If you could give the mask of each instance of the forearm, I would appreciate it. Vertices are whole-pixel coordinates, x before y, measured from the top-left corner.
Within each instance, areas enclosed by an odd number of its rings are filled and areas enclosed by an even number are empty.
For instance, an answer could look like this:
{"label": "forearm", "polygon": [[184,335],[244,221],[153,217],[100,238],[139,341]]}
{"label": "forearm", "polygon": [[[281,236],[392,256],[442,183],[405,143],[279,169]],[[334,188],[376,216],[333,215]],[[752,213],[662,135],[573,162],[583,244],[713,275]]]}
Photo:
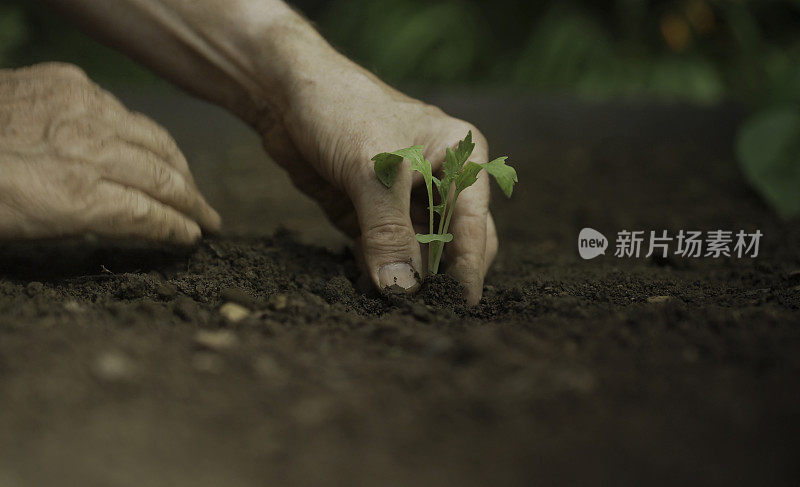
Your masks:
{"label": "forearm", "polygon": [[289,102],[289,95],[298,86],[317,76],[323,69],[322,62],[342,62],[343,58],[330,47],[308,23],[281,0],[241,0],[220,2],[216,0],[54,0],[46,1],[102,39],[192,93],[227,108],[249,123],[256,124],[265,119],[279,116]]}

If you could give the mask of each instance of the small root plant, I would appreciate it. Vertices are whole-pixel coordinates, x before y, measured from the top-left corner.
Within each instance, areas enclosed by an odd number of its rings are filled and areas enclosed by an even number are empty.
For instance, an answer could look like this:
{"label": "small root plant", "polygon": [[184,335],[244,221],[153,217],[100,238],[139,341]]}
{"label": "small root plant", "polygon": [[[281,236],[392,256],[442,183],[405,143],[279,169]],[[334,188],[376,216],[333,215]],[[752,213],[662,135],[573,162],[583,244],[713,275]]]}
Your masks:
{"label": "small root plant", "polygon": [[[480,164],[468,160],[475,147],[470,130],[465,139],[458,142],[455,149],[447,148],[443,165],[441,180],[432,174],[432,164],[422,156],[424,147],[419,145],[375,155],[372,159],[377,177],[389,189],[395,184],[403,159],[410,161],[410,169],[422,174],[428,195],[429,225],[427,234],[416,234],[417,241],[428,246],[428,273],[437,274],[445,243],[453,241],[453,235],[448,232],[457,199],[462,192],[476,182],[480,171],[484,170],[494,178],[506,196],[510,197],[518,179],[515,169],[505,163],[507,157],[499,157],[489,162]],[[434,185],[438,194],[438,204],[434,198]],[[436,229],[434,213],[439,215]]]}

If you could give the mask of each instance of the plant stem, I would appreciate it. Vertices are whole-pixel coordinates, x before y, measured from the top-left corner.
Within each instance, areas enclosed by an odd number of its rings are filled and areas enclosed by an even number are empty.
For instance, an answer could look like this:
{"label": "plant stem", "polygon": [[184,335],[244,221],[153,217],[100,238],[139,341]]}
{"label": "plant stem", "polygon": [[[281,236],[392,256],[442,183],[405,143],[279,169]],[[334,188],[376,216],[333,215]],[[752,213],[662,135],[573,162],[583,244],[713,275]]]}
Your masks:
{"label": "plant stem", "polygon": [[432,187],[429,185],[427,188],[429,203],[429,234],[433,234],[434,209],[433,211],[434,202],[432,190]]}
{"label": "plant stem", "polygon": [[448,207],[448,203],[449,195],[445,195],[444,201],[442,202],[444,206],[443,207],[438,229],[438,234],[442,235],[442,231],[444,227],[444,222],[446,214]]}
{"label": "plant stem", "polygon": [[[427,191],[428,191],[429,207],[429,234],[433,234],[434,218],[434,209],[433,211],[434,202],[432,188],[431,186],[428,186]],[[429,274],[435,273],[436,270],[432,271],[431,263],[433,262],[433,255],[435,252],[435,248],[432,241],[432,243],[428,244],[428,268]]]}
{"label": "plant stem", "polygon": [[[446,214],[446,218],[444,218],[440,221],[439,232],[440,236],[446,234],[449,228],[450,221],[453,213],[457,197],[459,193],[455,192],[452,202],[446,205],[443,214]],[[437,245],[432,266],[429,262],[429,267],[432,271],[433,275],[437,273],[442,254],[444,243],[440,241],[441,245]]]}
{"label": "plant stem", "polygon": [[[438,260],[444,246],[444,242],[431,242],[429,245],[429,257],[428,262],[429,274],[436,274],[438,271]],[[449,206],[449,189],[443,198],[442,205],[443,205],[437,232],[438,235],[442,235],[444,227],[446,216]]]}

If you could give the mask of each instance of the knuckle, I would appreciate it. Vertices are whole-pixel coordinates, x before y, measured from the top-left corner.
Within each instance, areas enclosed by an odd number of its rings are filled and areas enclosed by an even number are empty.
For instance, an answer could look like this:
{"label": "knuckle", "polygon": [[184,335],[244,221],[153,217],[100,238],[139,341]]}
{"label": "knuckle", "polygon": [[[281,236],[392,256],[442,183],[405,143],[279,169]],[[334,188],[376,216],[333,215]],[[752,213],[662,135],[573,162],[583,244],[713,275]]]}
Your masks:
{"label": "knuckle", "polygon": [[172,173],[169,169],[160,164],[154,164],[152,167],[152,183],[155,190],[160,193],[168,190],[173,186],[174,180]]}
{"label": "knuckle", "polygon": [[477,189],[473,186],[464,191],[473,190],[469,198],[465,197],[459,199],[456,203],[455,219],[454,224],[459,227],[463,226],[481,231],[485,231],[486,223],[486,219],[489,212],[488,205],[488,188],[482,194],[473,192]]}
{"label": "knuckle", "polygon": [[364,181],[372,176],[372,165],[371,158],[380,151],[379,147],[385,146],[385,138],[383,144],[376,138],[354,133],[348,135],[337,143],[337,148],[334,153],[335,155],[331,160],[333,167],[332,181],[336,186],[345,190],[350,194],[363,188]]}
{"label": "knuckle", "polygon": [[187,184],[183,178],[176,174],[174,170],[164,164],[155,164],[153,170],[153,192],[158,195],[160,200],[169,205],[173,205],[182,210],[190,208],[192,204],[195,194]]}
{"label": "knuckle", "polygon": [[373,225],[368,226],[362,230],[362,236],[365,246],[371,250],[389,252],[403,250],[407,248],[413,235],[408,226],[402,223],[388,220],[384,220]]}
{"label": "knuckle", "polygon": [[50,147],[52,153],[66,157],[72,157],[87,160],[93,160],[105,150],[110,150],[116,147],[107,126],[93,118],[81,115],[73,117],[64,116],[54,116],[51,123],[46,129],[44,136]]}
{"label": "knuckle", "polygon": [[447,116],[445,112],[439,107],[435,105],[429,104],[424,104],[422,110],[425,115],[434,118],[441,118]]}
{"label": "knuckle", "polygon": [[482,269],[484,265],[483,259],[483,255],[479,255],[475,253],[465,253],[452,256],[450,258],[452,267],[457,268],[461,270],[460,275],[462,283],[468,285],[470,284],[479,278],[479,273]]}

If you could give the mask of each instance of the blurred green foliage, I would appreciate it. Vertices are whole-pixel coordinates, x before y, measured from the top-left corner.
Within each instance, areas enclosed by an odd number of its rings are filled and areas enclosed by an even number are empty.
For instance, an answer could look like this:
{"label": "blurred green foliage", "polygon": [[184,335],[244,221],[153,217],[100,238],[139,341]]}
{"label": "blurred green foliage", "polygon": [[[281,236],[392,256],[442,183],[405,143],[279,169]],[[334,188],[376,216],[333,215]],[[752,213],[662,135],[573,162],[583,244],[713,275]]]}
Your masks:
{"label": "blurred green foliage", "polygon": [[57,61],[73,63],[84,69],[91,78],[102,83],[121,84],[129,83],[153,85],[165,83],[152,73],[114,50],[96,41],[43,5],[38,2],[27,0],[0,0],[0,68],[17,67],[48,61]]}
{"label": "blurred green foliage", "polygon": [[784,217],[800,214],[800,110],[791,106],[779,106],[761,110],[752,116],[742,125],[737,142],[736,150],[746,176],[772,206]]}
{"label": "blurred green foliage", "polygon": [[[776,0],[768,2],[724,0],[589,0],[527,2],[518,0],[331,0],[298,0],[291,2],[313,20],[328,39],[348,55],[394,84],[482,86],[551,93],[569,93],[593,99],[638,96],[709,103],[727,97],[760,104],[797,97],[800,67],[800,0]],[[47,60],[60,60],[79,64],[94,77],[109,80],[153,81],[154,77],[116,53],[96,43],[40,4],[26,0],[0,0],[0,66],[7,67]]]}
{"label": "blurred green foliage", "polygon": [[[728,98],[751,105],[754,116],[743,125],[736,150],[750,180],[785,216],[800,212],[800,206],[790,199],[791,187],[800,188],[799,172],[785,169],[796,162],[800,136],[794,125],[800,114],[800,0],[747,1],[743,0],[552,0],[536,2],[513,0],[298,0],[291,2],[304,12],[335,46],[388,81],[396,85],[457,86],[541,93],[564,93],[592,100],[635,97],[709,104]],[[115,52],[95,42],[39,4],[28,0],[0,0],[0,67],[20,66],[50,59],[76,63],[100,82],[161,83],[157,77]],[[766,142],[780,145],[780,157],[762,147]]]}
{"label": "blurred green foliage", "polygon": [[437,1],[409,0],[378,2],[371,0],[341,0],[309,7],[324,34],[343,51],[393,83],[487,85],[542,92],[567,92],[594,99],[637,96],[710,103],[725,97],[755,100],[767,94],[784,97],[775,91],[779,84],[781,92],[796,90],[798,81],[788,76],[800,57],[800,9],[796,0],[760,2],[688,0],[657,2],[640,0],[523,2],[504,0],[489,2],[454,0]]}
{"label": "blurred green foliage", "polygon": [[14,52],[23,44],[28,40],[28,34],[27,25],[24,13],[20,7],[16,5],[8,5],[0,3],[0,65],[6,65],[11,59]]}

